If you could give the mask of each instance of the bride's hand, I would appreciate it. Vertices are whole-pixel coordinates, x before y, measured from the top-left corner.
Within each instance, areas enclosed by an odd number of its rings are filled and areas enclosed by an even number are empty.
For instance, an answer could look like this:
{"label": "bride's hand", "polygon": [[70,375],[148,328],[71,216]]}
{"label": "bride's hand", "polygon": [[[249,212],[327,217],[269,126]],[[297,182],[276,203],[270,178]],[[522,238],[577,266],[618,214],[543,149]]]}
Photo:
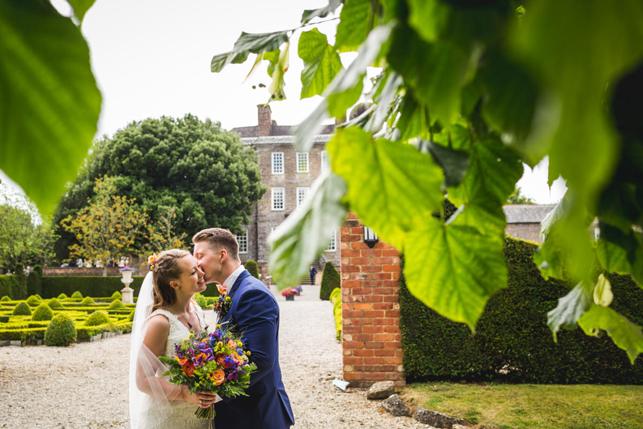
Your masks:
{"label": "bride's hand", "polygon": [[216,394],[205,392],[190,393],[186,386],[182,386],[182,397],[184,401],[192,403],[202,408],[208,408],[217,401],[216,398]]}

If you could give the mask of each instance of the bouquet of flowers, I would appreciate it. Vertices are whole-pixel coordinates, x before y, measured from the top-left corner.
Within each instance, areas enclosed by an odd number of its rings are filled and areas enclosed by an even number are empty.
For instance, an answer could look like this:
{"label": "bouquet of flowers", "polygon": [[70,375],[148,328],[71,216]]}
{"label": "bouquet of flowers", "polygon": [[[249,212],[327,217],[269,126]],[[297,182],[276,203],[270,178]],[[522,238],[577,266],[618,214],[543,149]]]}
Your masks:
{"label": "bouquet of flowers", "polygon": [[[169,382],[180,385],[186,385],[191,393],[202,392],[209,392],[224,397],[248,396],[245,392],[249,385],[251,374],[257,370],[256,364],[249,362],[250,351],[244,350],[244,345],[240,337],[234,334],[228,329],[223,329],[217,324],[217,329],[210,333],[205,330],[194,333],[180,344],[175,344],[175,355],[172,359],[162,356],[158,359],[171,367],[163,376],[170,376]],[[216,414],[213,406],[207,409],[199,408],[195,413],[199,418],[212,419]]]}

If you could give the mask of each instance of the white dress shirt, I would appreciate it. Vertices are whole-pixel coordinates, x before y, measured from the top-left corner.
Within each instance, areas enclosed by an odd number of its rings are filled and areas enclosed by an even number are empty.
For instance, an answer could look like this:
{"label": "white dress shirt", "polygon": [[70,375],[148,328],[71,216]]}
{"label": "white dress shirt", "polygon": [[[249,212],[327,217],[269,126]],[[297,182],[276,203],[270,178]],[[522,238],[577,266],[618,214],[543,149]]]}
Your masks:
{"label": "white dress shirt", "polygon": [[246,269],[243,265],[240,265],[224,282],[222,286],[229,292],[232,287],[240,274]]}

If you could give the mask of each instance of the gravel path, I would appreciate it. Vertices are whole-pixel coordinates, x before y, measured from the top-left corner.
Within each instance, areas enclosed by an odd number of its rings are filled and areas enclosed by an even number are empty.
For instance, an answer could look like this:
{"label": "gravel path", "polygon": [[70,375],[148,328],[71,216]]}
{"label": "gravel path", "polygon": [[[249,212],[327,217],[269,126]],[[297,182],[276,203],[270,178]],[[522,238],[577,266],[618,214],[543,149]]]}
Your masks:
{"label": "gravel path", "polygon": [[[129,334],[92,343],[80,343],[67,348],[40,347],[0,347],[0,428],[24,429],[33,428],[129,428],[128,409],[128,375]],[[291,400],[296,420],[295,429],[376,428],[429,428],[409,418],[395,418],[383,412],[379,401],[366,401],[364,390],[349,388],[345,393],[332,386],[332,379],[341,377],[341,345],[336,341],[331,303],[318,300],[319,287],[305,286],[304,293],[293,302],[286,302],[282,296],[277,297],[281,310],[280,343],[280,360],[286,389]]]}

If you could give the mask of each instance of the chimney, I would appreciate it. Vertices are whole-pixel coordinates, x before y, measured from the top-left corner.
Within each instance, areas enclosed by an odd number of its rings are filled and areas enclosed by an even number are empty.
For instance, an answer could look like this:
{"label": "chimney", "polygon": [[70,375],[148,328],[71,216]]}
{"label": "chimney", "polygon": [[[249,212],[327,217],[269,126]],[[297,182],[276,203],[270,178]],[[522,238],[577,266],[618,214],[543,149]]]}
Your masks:
{"label": "chimney", "polygon": [[267,104],[257,104],[258,112],[258,136],[270,136],[272,123],[271,116],[271,107]]}

